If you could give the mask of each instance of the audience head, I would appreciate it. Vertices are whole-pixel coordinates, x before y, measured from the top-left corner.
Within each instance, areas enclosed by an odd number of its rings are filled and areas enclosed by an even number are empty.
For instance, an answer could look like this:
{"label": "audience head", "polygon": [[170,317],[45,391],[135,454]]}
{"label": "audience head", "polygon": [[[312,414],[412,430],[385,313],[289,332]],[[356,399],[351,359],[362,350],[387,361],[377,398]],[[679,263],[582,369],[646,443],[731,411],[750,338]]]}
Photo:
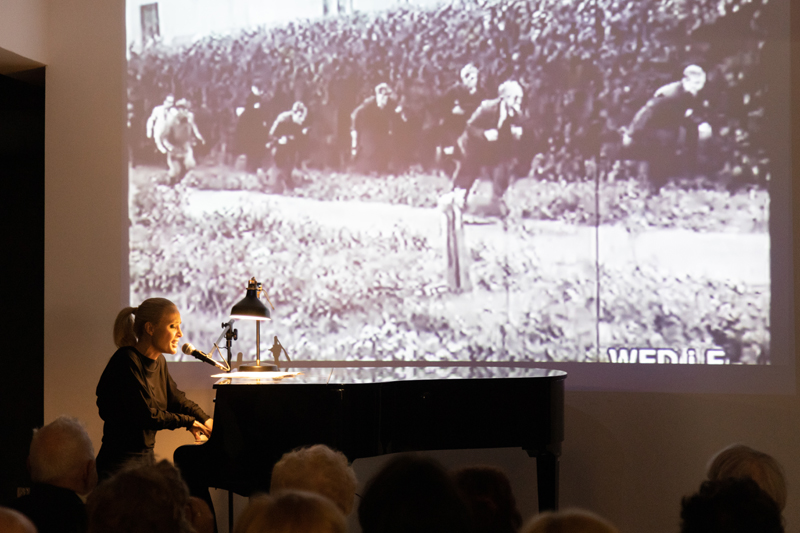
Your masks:
{"label": "audience head", "polygon": [[366,486],[358,511],[359,520],[363,533],[404,533],[410,531],[421,533],[432,532],[441,533],[470,531],[471,527],[467,508],[460,496],[453,480],[437,461],[413,455],[402,455],[389,461]]}
{"label": "audience head", "polygon": [[7,533],[37,533],[37,530],[33,523],[23,514],[15,510],[4,507],[0,507],[0,531]]}
{"label": "audience head", "polygon": [[533,518],[521,529],[519,533],[619,533],[618,529],[605,519],[589,511],[578,509],[569,509],[564,511],[552,512],[543,512]]}
{"label": "audience head", "polygon": [[780,510],[776,502],[750,478],[729,478],[715,481],[705,481],[701,486],[699,492],[689,497],[683,498],[681,506],[681,533],[780,533],[784,532]]}
{"label": "audience head", "polygon": [[177,469],[166,460],[155,463],[151,460],[130,463],[115,475],[100,483],[87,499],[87,509],[89,516],[89,533],[194,533],[194,529],[187,515],[187,510],[191,508],[189,492]]}
{"label": "audience head", "polygon": [[785,508],[787,494],[785,480],[782,467],[774,458],[767,454],[741,444],[734,444],[725,448],[716,454],[710,462],[707,471],[708,480],[714,481],[729,478],[748,477],[757,483],[759,487],[775,500],[781,510]]}
{"label": "audience head", "polygon": [[136,345],[145,332],[145,324],[150,323],[157,326],[162,318],[168,311],[177,310],[175,304],[166,298],[149,298],[141,303],[138,307],[126,307],[119,312],[114,325],[114,341],[117,347],[130,346]]}
{"label": "audience head", "polygon": [[97,483],[97,474],[95,465],[94,450],[91,440],[83,424],[76,418],[61,416],[49,424],[35,431],[31,441],[28,461],[31,479],[35,483],[44,483],[72,490],[79,494],[88,494]]}
{"label": "audience head", "polygon": [[346,518],[333,502],[321,495],[305,491],[287,490],[274,495],[258,495],[253,497],[238,519],[233,533],[346,533]]}
{"label": "audience head", "polygon": [[273,467],[270,490],[271,494],[288,489],[303,490],[323,495],[335,503],[344,514],[348,515],[352,511],[357,484],[355,473],[343,453],[334,450],[324,445],[316,445],[308,447],[299,448],[285,454]]}
{"label": "audience head", "polygon": [[454,471],[453,477],[472,515],[475,533],[490,532],[499,533],[508,532],[513,533],[517,532],[522,524],[522,519],[515,500],[508,478],[501,469],[491,466],[470,466]]}

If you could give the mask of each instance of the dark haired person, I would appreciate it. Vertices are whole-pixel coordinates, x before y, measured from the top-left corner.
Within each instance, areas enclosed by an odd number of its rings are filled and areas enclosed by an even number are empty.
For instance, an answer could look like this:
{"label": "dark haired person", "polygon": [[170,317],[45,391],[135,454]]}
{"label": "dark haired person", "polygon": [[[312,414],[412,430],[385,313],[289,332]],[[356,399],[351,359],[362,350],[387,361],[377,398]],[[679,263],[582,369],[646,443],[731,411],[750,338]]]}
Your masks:
{"label": "dark haired person", "polygon": [[451,86],[441,97],[437,102],[433,114],[438,117],[437,159],[442,168],[451,167],[447,175],[452,175],[457,161],[460,155],[457,145],[457,140],[464,130],[467,123],[486,96],[484,92],[479,85],[479,69],[471,63],[463,67],[460,73],[460,81]]}
{"label": "dark haired person", "polygon": [[460,468],[452,473],[453,477],[459,490],[471,513],[474,526],[473,533],[516,533],[522,525],[522,517],[517,507],[509,479],[503,471],[497,467],[486,465],[474,465]]}
{"label": "dark haired person", "polygon": [[184,428],[191,431],[197,440],[212,433],[213,421],[198,405],[187,399],[170,375],[163,353],[176,354],[181,333],[181,314],[172,302],[163,298],[149,298],[136,307],[126,307],[119,312],[114,325],[114,340],[118,349],[111,358],[102,374],[96,390],[99,413],[104,422],[102,444],[97,457],[97,472],[101,480],[109,476],[129,460],[153,455],[156,434],[158,430]]}
{"label": "dark haired person", "polygon": [[356,169],[361,173],[376,172],[380,173],[388,170],[394,150],[392,143],[396,131],[405,118],[391,88],[385,83],[380,83],[374,88],[375,95],[367,98],[351,113],[351,147]]}
{"label": "dark haired person", "polygon": [[454,481],[437,461],[416,455],[400,455],[387,463],[367,484],[358,508],[358,519],[363,533],[406,533],[412,531],[416,533],[461,533],[471,531],[472,527],[467,506],[461,497]]}
{"label": "dark haired person", "polygon": [[214,533],[214,517],[206,504],[191,496],[178,470],[166,460],[156,462],[150,458],[131,463],[102,483],[87,498],[87,509],[89,517],[88,533]]}
{"label": "dark haired person", "polygon": [[698,492],[692,496],[683,498],[681,505],[681,533],[783,533],[784,529],[778,504],[750,478],[728,478],[719,480],[703,482]]}

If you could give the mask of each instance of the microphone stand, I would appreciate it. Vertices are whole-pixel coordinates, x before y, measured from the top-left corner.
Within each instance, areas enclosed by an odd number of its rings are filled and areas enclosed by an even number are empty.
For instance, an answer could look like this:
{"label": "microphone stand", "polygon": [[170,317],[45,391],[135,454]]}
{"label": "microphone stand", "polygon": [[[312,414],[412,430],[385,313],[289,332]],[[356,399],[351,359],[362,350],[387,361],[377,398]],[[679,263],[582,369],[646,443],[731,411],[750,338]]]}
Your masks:
{"label": "microphone stand", "polygon": [[[220,351],[219,344],[223,337],[226,339],[225,348],[227,352],[227,371],[229,374],[232,370],[231,364],[232,354],[231,350],[232,348],[232,340],[238,340],[238,330],[232,327],[235,319],[231,319],[230,321],[221,325],[223,331],[217,340],[214,344],[214,349]],[[212,354],[213,356],[213,349]]]}

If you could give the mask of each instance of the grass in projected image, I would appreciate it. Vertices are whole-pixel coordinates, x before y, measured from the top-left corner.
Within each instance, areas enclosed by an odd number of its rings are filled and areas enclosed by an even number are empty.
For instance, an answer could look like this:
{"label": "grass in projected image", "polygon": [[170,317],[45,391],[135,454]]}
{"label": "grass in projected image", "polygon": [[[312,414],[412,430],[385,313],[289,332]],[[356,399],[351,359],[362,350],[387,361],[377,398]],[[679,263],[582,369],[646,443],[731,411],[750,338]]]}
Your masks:
{"label": "grass in projected image", "polygon": [[[368,176],[310,171],[294,191],[281,195],[267,194],[252,175],[201,165],[177,188],[166,185],[166,172],[149,167],[132,169],[131,277],[133,302],[158,293],[178,303],[191,338],[213,340],[219,333],[218,326],[242,292],[247,277],[259,272],[275,307],[275,331],[298,359],[518,361],[598,361],[596,319],[594,183],[517,180],[508,201],[510,214],[504,222],[464,226],[470,249],[472,291],[456,294],[448,290],[440,210],[431,201],[447,190],[448,180],[436,175]],[[729,264],[714,264],[712,256],[703,261],[707,274],[691,273],[698,260],[688,256],[684,273],[630,266],[629,258],[602,266],[600,336],[602,345],[667,347],[720,346],[734,354],[743,345],[742,362],[755,363],[756,352],[770,337],[764,310],[769,308],[769,285],[726,281]],[[656,197],[647,197],[639,181],[625,180],[603,188],[599,203],[616,206],[600,224],[641,240],[667,241],[666,235],[697,235],[696,231],[730,234],[732,228],[761,237],[768,245],[766,193],[671,189]],[[652,261],[672,264],[685,250],[668,245],[657,248]],[[763,208],[752,208],[759,197]]]}
{"label": "grass in projected image", "polygon": [[[766,66],[781,38],[773,33],[789,6],[784,0],[590,1],[524,0],[419,6],[387,4],[387,10],[352,12],[201,35],[129,37],[128,81],[131,302],[160,295],[174,300],[183,314],[184,329],[200,349],[210,346],[251,276],[262,282],[274,305],[273,322],[261,330],[266,342],[277,334],[293,358],[304,360],[770,364],[770,191],[787,177],[775,175],[775,134],[769,127],[771,87],[788,82]],[[252,360],[255,350],[254,328],[237,323],[240,338],[234,349]],[[179,0],[163,3],[162,26],[178,11]],[[147,4],[151,18],[160,4]]]}

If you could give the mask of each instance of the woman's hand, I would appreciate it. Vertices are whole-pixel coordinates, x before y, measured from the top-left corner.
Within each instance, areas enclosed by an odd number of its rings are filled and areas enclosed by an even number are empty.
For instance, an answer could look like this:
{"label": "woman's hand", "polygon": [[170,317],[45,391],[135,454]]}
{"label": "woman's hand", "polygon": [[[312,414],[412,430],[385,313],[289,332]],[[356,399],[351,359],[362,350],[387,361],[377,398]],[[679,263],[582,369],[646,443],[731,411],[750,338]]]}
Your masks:
{"label": "woman's hand", "polygon": [[210,419],[204,424],[199,422],[195,420],[192,427],[189,428],[189,430],[193,435],[197,443],[204,442],[208,440],[208,438],[211,434],[212,429],[208,424],[209,422],[213,425],[212,419]]}

